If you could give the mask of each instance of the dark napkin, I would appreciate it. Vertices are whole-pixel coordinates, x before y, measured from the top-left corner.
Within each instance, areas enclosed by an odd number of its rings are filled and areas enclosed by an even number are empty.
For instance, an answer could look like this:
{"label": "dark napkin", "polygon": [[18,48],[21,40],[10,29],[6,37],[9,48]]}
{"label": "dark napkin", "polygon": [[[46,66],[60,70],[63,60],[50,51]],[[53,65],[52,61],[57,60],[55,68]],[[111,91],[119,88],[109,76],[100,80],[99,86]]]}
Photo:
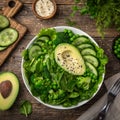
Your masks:
{"label": "dark napkin", "polygon": [[[95,118],[98,114],[103,106],[106,104],[107,100],[107,93],[105,94],[96,102],[85,112],[76,120],[93,120],[93,118]],[[114,101],[110,107],[110,108],[106,116],[105,120],[120,120],[120,94],[118,94]],[[118,78],[120,78],[120,73],[119,73],[115,74],[115,75],[111,77],[106,80],[105,81],[106,88],[109,90],[111,86],[115,83]]]}

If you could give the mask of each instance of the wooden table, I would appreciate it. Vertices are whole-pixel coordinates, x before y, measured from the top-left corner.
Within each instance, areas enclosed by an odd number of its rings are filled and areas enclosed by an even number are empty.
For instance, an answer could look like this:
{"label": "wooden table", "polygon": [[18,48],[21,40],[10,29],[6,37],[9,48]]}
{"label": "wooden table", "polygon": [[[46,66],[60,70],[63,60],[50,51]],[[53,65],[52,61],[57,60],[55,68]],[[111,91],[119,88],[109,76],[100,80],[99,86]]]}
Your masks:
{"label": "wooden table", "polygon": [[[23,82],[21,74],[21,68],[20,70],[21,64],[21,53],[22,51],[34,36],[38,33],[41,28],[48,27],[67,25],[64,18],[68,18],[72,10],[71,9],[74,3],[73,0],[56,0],[57,6],[57,12],[55,16],[51,19],[47,20],[40,20],[36,18],[32,11],[32,4],[33,0],[20,0],[24,3],[23,7],[15,17],[16,20],[24,25],[29,29],[23,38],[19,43],[14,50],[9,56],[5,62],[0,68],[0,72],[5,71],[11,71],[15,73],[18,77],[20,82],[20,90],[17,99],[11,109],[3,112],[0,111],[0,120],[28,120],[26,119],[33,120],[74,120],[80,116],[83,112],[89,108],[91,104],[92,104],[102,95],[104,91],[104,87],[102,87],[100,91],[96,97],[91,101],[87,104],[81,107],[75,108],[77,109],[65,110],[58,110],[49,108],[37,102],[30,94],[27,90]],[[116,59],[112,53],[112,43],[115,36],[119,34],[115,29],[109,29],[106,31],[105,38],[103,41],[100,36],[96,30],[95,23],[95,21],[89,18],[91,17],[87,16],[82,16],[78,14],[73,19],[77,21],[77,26],[75,27],[79,28],[87,33],[92,36],[95,40],[105,51],[109,59],[109,63],[107,64],[106,71],[106,75],[105,77],[107,78],[119,72],[120,68],[120,62]],[[25,100],[23,99],[31,101],[33,109],[31,115],[27,118],[19,113],[19,108],[21,100]],[[0,7],[3,7],[6,1],[4,0],[0,0]]]}

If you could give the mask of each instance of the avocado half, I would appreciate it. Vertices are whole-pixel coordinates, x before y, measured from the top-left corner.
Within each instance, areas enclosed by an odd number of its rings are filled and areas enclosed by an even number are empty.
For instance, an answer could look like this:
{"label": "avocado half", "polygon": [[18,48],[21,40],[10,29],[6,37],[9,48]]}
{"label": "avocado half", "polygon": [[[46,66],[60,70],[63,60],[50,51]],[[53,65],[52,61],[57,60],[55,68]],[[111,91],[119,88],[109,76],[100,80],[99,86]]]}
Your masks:
{"label": "avocado half", "polygon": [[0,110],[5,111],[3,110],[8,110],[13,104],[16,99],[17,96],[19,91],[19,81],[17,77],[14,73],[10,72],[4,72],[0,73]]}
{"label": "avocado half", "polygon": [[83,59],[78,49],[74,46],[70,44],[66,43],[62,43],[58,45],[55,49],[55,59],[58,65],[66,71],[74,75],[83,75],[86,70],[85,64]]}

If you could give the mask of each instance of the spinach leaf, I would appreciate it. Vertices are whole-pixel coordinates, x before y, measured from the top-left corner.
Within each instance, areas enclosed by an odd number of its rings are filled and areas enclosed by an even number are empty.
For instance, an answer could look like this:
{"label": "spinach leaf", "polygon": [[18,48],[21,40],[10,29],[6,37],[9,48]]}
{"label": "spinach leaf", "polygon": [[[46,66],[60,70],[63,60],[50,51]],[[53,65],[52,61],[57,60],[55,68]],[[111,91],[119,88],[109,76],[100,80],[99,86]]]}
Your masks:
{"label": "spinach leaf", "polygon": [[21,102],[20,109],[19,110],[21,114],[25,115],[26,117],[30,114],[32,113],[32,106],[30,102],[26,100],[24,100]]}
{"label": "spinach leaf", "polygon": [[57,45],[56,46],[61,43],[69,43],[70,42],[70,38],[68,34],[64,32],[59,32],[57,33],[56,34],[56,38],[53,42],[53,44]]}

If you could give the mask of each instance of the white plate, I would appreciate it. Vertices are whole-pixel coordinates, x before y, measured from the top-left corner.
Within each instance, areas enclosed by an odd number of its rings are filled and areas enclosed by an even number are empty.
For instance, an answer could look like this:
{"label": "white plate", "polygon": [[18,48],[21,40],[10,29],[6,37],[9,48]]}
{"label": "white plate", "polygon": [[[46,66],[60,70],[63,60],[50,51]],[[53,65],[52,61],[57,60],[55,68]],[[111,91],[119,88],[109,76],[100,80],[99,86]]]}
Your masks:
{"label": "white plate", "polygon": [[[33,96],[30,90],[30,87],[27,79],[24,73],[23,63],[24,61],[22,57],[21,69],[22,75],[22,76],[24,83],[26,87],[30,93],[36,100],[45,105],[52,108],[59,109],[70,109],[78,107],[83,105],[89,101],[96,95],[100,88],[103,82],[104,78],[104,73],[103,75],[103,79],[99,85],[98,89],[97,90],[91,98],[87,100],[81,102],[74,106],[70,107],[57,106],[53,105],[47,104],[40,100],[40,98]],[[74,27],[62,26],[56,26],[58,27],[54,27],[58,33],[59,32],[60,32],[64,30],[64,29],[68,29],[73,31],[75,34],[84,35],[90,38],[90,40],[96,44],[98,47],[98,44],[94,41],[95,40],[86,33],[79,29],[73,28]],[[30,42],[27,46],[26,49],[31,45],[37,36],[35,36]]]}

